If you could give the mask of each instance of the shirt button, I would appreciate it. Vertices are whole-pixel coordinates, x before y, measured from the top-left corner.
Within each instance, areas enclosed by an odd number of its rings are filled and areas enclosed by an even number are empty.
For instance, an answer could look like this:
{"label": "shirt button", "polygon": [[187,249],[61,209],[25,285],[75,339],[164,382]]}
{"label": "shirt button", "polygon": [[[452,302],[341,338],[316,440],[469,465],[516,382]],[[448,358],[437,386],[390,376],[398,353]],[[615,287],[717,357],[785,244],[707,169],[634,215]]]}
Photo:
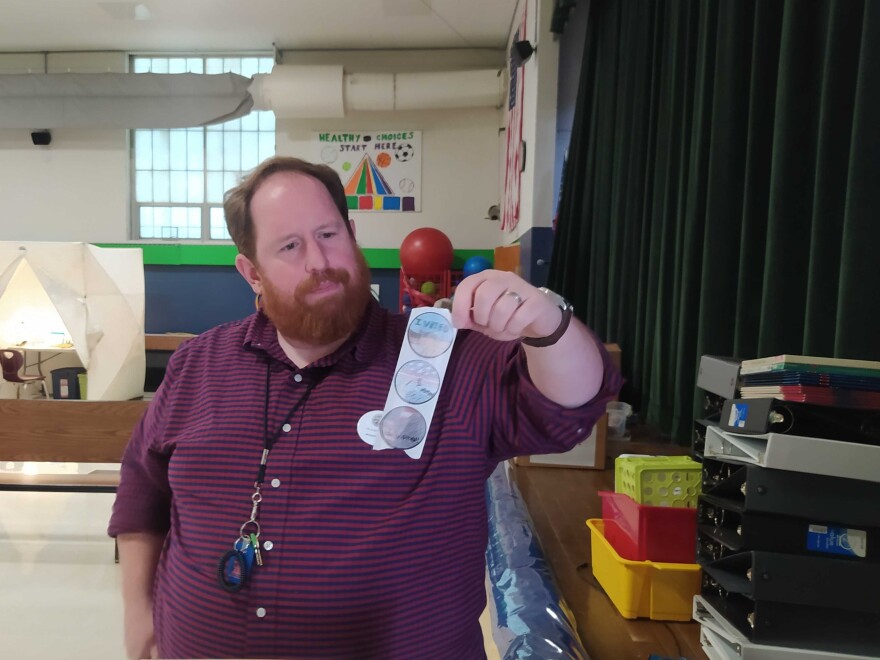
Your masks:
{"label": "shirt button", "polygon": [[285,433],[290,432],[291,428],[291,426],[289,423],[285,423],[282,427],[282,429]]}
{"label": "shirt button", "polygon": [[259,618],[264,618],[266,615],[266,609],[262,607],[256,609],[256,616]]}
{"label": "shirt button", "polygon": [[303,378],[301,374],[295,374],[293,378],[294,378],[294,381],[298,383],[302,382]]}
{"label": "shirt button", "polygon": [[274,545],[272,541],[267,541],[266,540],[263,544],[263,548],[267,551],[271,551],[273,549]]}
{"label": "shirt button", "polygon": [[275,478],[271,480],[271,486],[274,488],[278,488],[281,484],[280,480],[276,478]]}
{"label": "shirt button", "polygon": [[576,432],[579,436],[580,435],[584,433],[584,431],[583,427],[579,427]]}

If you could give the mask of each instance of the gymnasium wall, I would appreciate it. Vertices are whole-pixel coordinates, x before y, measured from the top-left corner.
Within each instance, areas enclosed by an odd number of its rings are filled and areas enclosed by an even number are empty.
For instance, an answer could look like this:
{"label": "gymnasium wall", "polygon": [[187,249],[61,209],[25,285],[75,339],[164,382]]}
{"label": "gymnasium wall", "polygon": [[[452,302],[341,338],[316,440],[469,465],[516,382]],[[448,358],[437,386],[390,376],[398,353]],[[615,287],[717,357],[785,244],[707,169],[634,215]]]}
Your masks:
{"label": "gymnasium wall", "polygon": [[[366,247],[397,248],[408,231],[421,226],[435,226],[448,234],[456,248],[492,248],[501,242],[497,224],[485,219],[489,207],[499,202],[499,109],[491,108],[456,111],[423,111],[353,114],[344,119],[277,122],[276,153],[310,157],[312,130],[410,129],[423,131],[422,206],[421,213],[355,213],[360,243]],[[0,195],[5,203],[0,219],[0,237],[4,240],[40,240],[102,242],[123,242],[130,239],[130,151],[128,130],[53,129],[51,146],[34,147],[28,130],[0,130]],[[288,54],[284,60],[302,63],[329,58],[355,71],[450,70],[503,67],[503,54],[496,50],[355,53]],[[127,65],[126,53],[0,54],[0,73],[85,72],[125,72]]]}

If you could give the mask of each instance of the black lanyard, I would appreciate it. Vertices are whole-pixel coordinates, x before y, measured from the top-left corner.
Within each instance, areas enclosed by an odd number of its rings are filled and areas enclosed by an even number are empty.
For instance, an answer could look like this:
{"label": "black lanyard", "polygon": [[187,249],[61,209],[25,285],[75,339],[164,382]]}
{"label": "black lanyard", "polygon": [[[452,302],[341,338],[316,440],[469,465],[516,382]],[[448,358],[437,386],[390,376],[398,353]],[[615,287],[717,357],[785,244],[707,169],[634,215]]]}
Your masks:
{"label": "black lanyard", "polygon": [[[268,458],[270,452],[280,435],[279,433],[272,437],[269,432],[270,379],[271,377],[271,364],[267,358],[266,367],[266,375],[264,403],[264,439],[263,450],[260,464],[254,486],[258,490],[260,489],[264,480],[265,476]],[[291,409],[282,425],[289,422],[300,408],[304,406],[314,388],[323,378],[325,374],[321,374],[318,378],[311,379],[307,386],[306,391],[297,403]]]}
{"label": "black lanyard", "polygon": [[[218,568],[219,583],[225,590],[233,593],[243,589],[249,578],[255,562],[259,567],[263,565],[259,547],[259,539],[261,528],[258,517],[262,495],[261,491],[266,471],[269,453],[280,436],[280,432],[274,436],[269,435],[269,416],[271,369],[271,362],[267,357],[266,364],[266,378],[264,400],[264,440],[262,454],[252,496],[252,510],[249,518],[240,528],[239,536],[233,545],[233,549],[225,553],[221,558]],[[290,411],[282,425],[289,423],[299,409],[305,405],[312,391],[326,374],[327,370],[315,371],[319,374],[308,383],[305,393]]]}

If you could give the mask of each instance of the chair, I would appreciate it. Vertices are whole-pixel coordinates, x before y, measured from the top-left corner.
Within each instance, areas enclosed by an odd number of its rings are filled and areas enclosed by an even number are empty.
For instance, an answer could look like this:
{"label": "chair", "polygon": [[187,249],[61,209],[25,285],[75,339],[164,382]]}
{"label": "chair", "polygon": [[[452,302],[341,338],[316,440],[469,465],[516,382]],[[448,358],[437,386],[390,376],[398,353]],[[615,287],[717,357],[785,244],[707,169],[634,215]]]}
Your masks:
{"label": "chair", "polygon": [[37,382],[41,383],[44,394],[48,400],[49,394],[45,377],[40,375],[26,375],[20,372],[24,364],[24,356],[20,351],[9,349],[3,349],[0,353],[0,365],[2,365],[2,371],[4,380],[16,384],[17,388],[16,393],[16,398],[21,398],[21,390],[29,385]]}

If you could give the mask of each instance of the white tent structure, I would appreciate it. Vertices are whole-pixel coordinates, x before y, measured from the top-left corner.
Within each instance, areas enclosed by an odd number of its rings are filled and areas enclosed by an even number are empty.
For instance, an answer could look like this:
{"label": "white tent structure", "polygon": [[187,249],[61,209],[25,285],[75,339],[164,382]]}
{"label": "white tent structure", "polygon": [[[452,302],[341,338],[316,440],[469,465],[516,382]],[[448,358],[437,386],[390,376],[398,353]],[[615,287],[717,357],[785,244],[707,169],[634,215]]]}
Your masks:
{"label": "white tent structure", "polygon": [[48,351],[70,347],[88,373],[87,399],[92,400],[125,400],[142,396],[145,372],[144,319],[145,298],[142,249],[136,248],[103,248],[81,243],[21,242],[0,242],[0,347]]}

